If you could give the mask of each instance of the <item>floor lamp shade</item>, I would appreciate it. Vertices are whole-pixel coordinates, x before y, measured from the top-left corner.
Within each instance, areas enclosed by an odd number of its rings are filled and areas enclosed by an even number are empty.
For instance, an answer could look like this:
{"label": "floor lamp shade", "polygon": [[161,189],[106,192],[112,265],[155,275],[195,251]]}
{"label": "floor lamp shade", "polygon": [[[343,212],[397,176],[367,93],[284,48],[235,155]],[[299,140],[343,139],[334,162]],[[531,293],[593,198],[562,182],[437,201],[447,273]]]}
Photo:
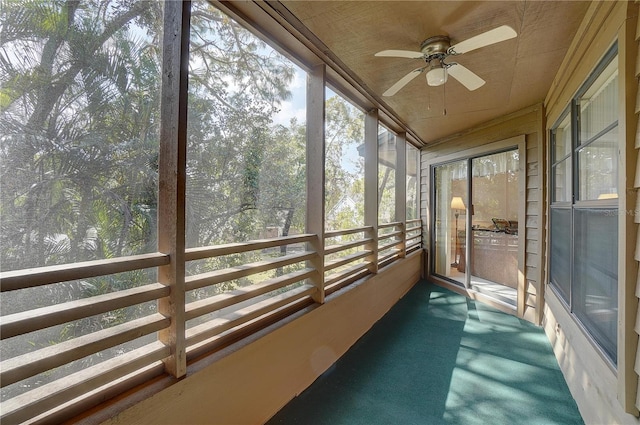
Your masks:
{"label": "floor lamp shade", "polygon": [[453,197],[451,203],[451,209],[460,210],[462,210],[466,208],[463,201],[462,197]]}

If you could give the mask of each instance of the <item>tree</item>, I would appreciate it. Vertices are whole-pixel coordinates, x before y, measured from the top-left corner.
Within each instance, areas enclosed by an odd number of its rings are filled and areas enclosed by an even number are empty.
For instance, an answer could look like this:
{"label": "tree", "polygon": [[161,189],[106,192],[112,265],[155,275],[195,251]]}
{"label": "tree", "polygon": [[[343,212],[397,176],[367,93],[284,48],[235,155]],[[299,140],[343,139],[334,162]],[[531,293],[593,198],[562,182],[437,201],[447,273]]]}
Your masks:
{"label": "tree", "polygon": [[[0,178],[0,263],[3,271],[156,252],[161,73],[162,2],[126,0],[0,0]],[[280,228],[283,235],[304,231],[306,198],[305,125],[293,119],[288,125],[274,124],[274,116],[291,94],[290,86],[296,71],[292,63],[205,0],[192,2],[187,137],[187,246],[213,245],[263,237],[267,227]],[[362,141],[362,113],[338,98],[328,100],[327,200],[334,203],[344,190],[361,202],[361,161],[344,168],[344,152]],[[4,315],[155,282],[155,270],[142,270],[6,293],[1,300]],[[127,321],[155,310],[154,303],[115,311],[45,330],[1,346],[3,359]],[[19,388],[2,389],[4,394],[22,391],[39,380],[49,380],[132,347],[121,347],[83,359],[80,364],[38,377]],[[249,261],[257,252],[189,263],[189,273],[222,268]],[[231,282],[187,295],[194,299],[250,282]],[[337,225],[353,225],[345,217]]]}
{"label": "tree", "polygon": [[0,73],[2,77],[0,131],[2,138],[1,164],[2,264],[4,270],[40,266],[149,251],[153,249],[149,240],[143,237],[155,232],[152,211],[155,207],[155,170],[138,165],[155,163],[157,154],[157,117],[151,116],[157,108],[159,80],[157,41],[161,10],[159,4],[152,2],[101,2],[97,1],[19,2],[4,2],[2,10]]}
{"label": "tree", "polygon": [[[325,156],[325,210],[327,214],[336,208],[344,196],[350,199],[358,206],[362,206],[364,202],[364,186],[360,182],[363,177],[364,160],[360,157],[355,160],[344,159],[353,155],[357,147],[364,143],[364,114],[337,94],[328,98],[326,102],[326,113],[325,135],[326,141]],[[363,209],[357,208],[327,219],[325,225],[328,230],[353,228],[364,224]]]}
{"label": "tree", "polygon": [[[264,160],[270,149],[279,149],[277,137],[271,127],[273,117],[281,102],[290,96],[288,85],[293,77],[293,66],[288,60],[273,51],[263,42],[205,2],[194,4],[191,40],[188,162],[188,246],[199,246],[257,238],[255,210],[261,206],[260,197]],[[290,183],[286,180],[282,180],[282,186]]]}
{"label": "tree", "polygon": [[[0,8],[0,135],[0,164],[1,264],[4,271],[155,251],[159,82],[159,42],[162,6],[160,2],[88,1],[5,1]],[[137,271],[104,277],[63,283],[2,294],[2,315],[145,284],[155,278],[152,271]],[[145,313],[146,306],[141,305],[131,309],[116,311],[49,329],[2,344],[2,357],[7,358],[82,334],[113,325]],[[3,389],[3,396],[24,390],[38,382],[54,379],[65,370],[61,370]],[[97,360],[95,356],[82,361],[85,365]]]}
{"label": "tree", "polygon": [[[152,252],[157,249],[156,229],[161,43],[163,2],[120,0],[37,0],[24,2],[4,1],[0,8],[0,164],[1,264],[3,271]],[[260,202],[251,195],[260,176],[255,173],[272,142],[271,118],[279,103],[288,96],[287,82],[293,77],[291,64],[268,49],[266,45],[206,2],[193,2],[189,113],[189,239],[194,246],[225,242],[253,232],[255,222],[244,220],[243,212],[256,210]],[[139,271],[2,294],[2,313],[6,314],[141,285],[156,280],[154,271]],[[148,305],[74,322],[2,345],[3,358],[148,314]],[[42,379],[52,379],[69,371],[62,368]],[[21,389],[3,389],[3,394],[22,391],[30,384]],[[87,364],[96,360],[99,355],[83,360]]]}

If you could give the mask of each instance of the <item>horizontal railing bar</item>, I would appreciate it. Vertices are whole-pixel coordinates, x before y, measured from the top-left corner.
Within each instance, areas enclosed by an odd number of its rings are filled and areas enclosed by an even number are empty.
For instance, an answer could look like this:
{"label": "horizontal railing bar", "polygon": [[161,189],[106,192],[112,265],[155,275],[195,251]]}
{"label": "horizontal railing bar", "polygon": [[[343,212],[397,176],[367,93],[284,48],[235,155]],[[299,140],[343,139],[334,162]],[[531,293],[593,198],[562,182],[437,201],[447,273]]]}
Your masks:
{"label": "horizontal railing bar", "polygon": [[417,223],[421,223],[421,219],[419,218],[417,219],[406,220],[406,223],[409,224]]}
{"label": "horizontal railing bar", "polygon": [[415,247],[419,247],[421,245],[421,241],[419,241],[409,244],[407,244],[405,249],[408,250],[409,250]]}
{"label": "horizontal railing bar", "polygon": [[405,240],[406,241],[414,240],[418,239],[421,240],[422,236],[423,235],[419,234],[417,235],[408,235]]}
{"label": "horizontal railing bar", "polygon": [[79,396],[68,402],[53,408],[41,415],[26,422],[31,425],[61,424],[76,416],[83,415],[91,408],[103,403],[108,400],[123,394],[126,391],[140,385],[147,384],[153,379],[160,376],[165,373],[164,362],[155,362],[113,382],[109,382],[94,390]]}
{"label": "horizontal railing bar", "polygon": [[380,241],[388,239],[394,237],[402,236],[403,232],[401,231],[394,231],[396,232],[386,233],[388,234],[381,235],[378,237],[378,241]]}
{"label": "horizontal railing bar", "polygon": [[107,312],[116,309],[123,308],[168,296],[170,292],[170,287],[157,283],[120,291],[45,307],[4,316],[0,322],[0,339],[6,339],[19,335]]}
{"label": "horizontal railing bar", "polygon": [[169,255],[161,253],[152,253],[139,255],[58,265],[10,271],[0,273],[0,291],[5,292],[55,283],[100,276],[160,266],[169,264]]}
{"label": "horizontal railing bar", "polygon": [[170,325],[170,318],[157,313],[142,318],[76,338],[29,353],[5,360],[0,363],[0,384],[4,387],[27,378],[117,345],[133,340],[153,332],[166,328]]}
{"label": "horizontal railing bar", "polygon": [[304,285],[300,287],[241,309],[189,329],[186,332],[186,342],[187,346],[191,346],[239,325],[266,314],[296,300],[312,294],[318,289],[312,285]]}
{"label": "horizontal railing bar", "polygon": [[368,256],[373,252],[369,250],[359,251],[353,254],[348,255],[331,261],[325,262],[324,268],[325,272],[349,263]]}
{"label": "horizontal railing bar", "polygon": [[274,278],[266,280],[260,283],[201,300],[187,304],[185,316],[187,321],[203,315],[238,303],[300,281],[313,276],[315,269],[306,268],[305,269],[287,274]]}
{"label": "horizontal railing bar", "polygon": [[239,243],[232,243],[221,245],[185,249],[185,261],[189,261],[245,252],[298,243],[310,242],[317,235],[311,234],[302,234],[269,239],[255,240]]}
{"label": "horizontal railing bar", "polygon": [[379,253],[389,249],[397,246],[398,245],[403,243],[403,241],[401,240],[396,240],[391,243],[379,247],[378,250]]}
{"label": "horizontal railing bar", "polygon": [[339,281],[344,279],[350,275],[357,273],[363,270],[368,269],[369,265],[370,264],[364,263],[360,264],[357,264],[337,273],[330,275],[325,278],[325,287],[329,286]]}
{"label": "horizontal railing bar", "polygon": [[338,244],[326,247],[325,246],[324,255],[327,255],[343,251],[352,248],[367,244],[374,240],[371,238],[362,238],[364,239],[359,239],[355,241],[349,242],[342,244]]}
{"label": "horizontal railing bar", "polygon": [[325,294],[329,295],[350,284],[356,281],[365,277],[370,274],[370,270],[366,269],[356,273],[355,273],[345,277],[342,279],[329,285],[325,285]]}
{"label": "horizontal railing bar", "polygon": [[296,263],[310,259],[317,255],[314,251],[305,251],[304,252],[277,257],[269,260],[264,260],[210,272],[186,277],[185,282],[185,286],[186,290],[192,290],[252,275],[276,268]]}
{"label": "horizontal railing bar", "polygon": [[365,226],[359,228],[339,230],[328,231],[324,233],[324,238],[326,239],[335,237],[345,235],[363,232],[369,231],[373,229],[373,227],[371,226]]}
{"label": "horizontal railing bar", "polygon": [[392,252],[386,255],[379,258],[378,262],[379,264],[384,262],[387,261],[395,256],[398,256],[400,252],[399,250],[393,250]]}
{"label": "horizontal railing bar", "polygon": [[0,421],[10,423],[21,423],[38,415],[54,408],[105,384],[112,382],[162,360],[170,355],[170,347],[157,341],[145,346],[111,359],[105,361],[17,396],[2,403],[2,414]]}
{"label": "horizontal railing bar", "polygon": [[269,316],[264,316],[253,319],[236,326],[229,330],[222,332],[195,344],[187,347],[187,361],[198,358],[207,354],[221,349],[245,337],[252,335],[261,330],[307,307],[314,305],[315,303],[311,297],[304,297],[287,303],[283,306],[269,312]]}
{"label": "horizontal railing bar", "polygon": [[383,259],[379,261],[378,266],[380,268],[386,267],[387,266],[393,263],[399,259],[398,255],[394,255]]}
{"label": "horizontal railing bar", "polygon": [[421,226],[418,226],[414,227],[410,227],[406,228],[406,232],[408,233],[414,231],[418,231],[422,230],[422,228]]}
{"label": "horizontal railing bar", "polygon": [[378,229],[390,228],[391,227],[401,226],[403,223],[399,221],[397,222],[388,223],[382,224],[378,224]]}
{"label": "horizontal railing bar", "polygon": [[418,250],[420,248],[417,246],[413,246],[411,247],[406,249],[405,251],[407,255],[414,252]]}

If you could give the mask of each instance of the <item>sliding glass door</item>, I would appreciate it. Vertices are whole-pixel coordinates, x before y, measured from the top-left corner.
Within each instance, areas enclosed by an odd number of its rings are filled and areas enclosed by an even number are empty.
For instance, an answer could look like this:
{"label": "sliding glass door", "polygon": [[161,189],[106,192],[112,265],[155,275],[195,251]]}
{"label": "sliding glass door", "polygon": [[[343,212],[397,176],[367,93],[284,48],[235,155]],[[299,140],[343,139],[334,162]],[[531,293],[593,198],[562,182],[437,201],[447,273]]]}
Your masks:
{"label": "sliding glass door", "polygon": [[465,253],[466,247],[466,211],[468,187],[467,176],[468,160],[461,160],[436,167],[434,175],[435,183],[435,195],[434,210],[435,214],[433,267],[436,274],[453,279],[461,283],[465,283],[464,276],[466,265],[466,257]]}
{"label": "sliding glass door", "polygon": [[518,229],[519,193],[518,189],[519,157],[518,150],[507,151],[469,158],[440,165],[434,167],[434,220],[432,273],[452,281],[474,291],[483,293],[515,306],[517,297],[518,268]]}

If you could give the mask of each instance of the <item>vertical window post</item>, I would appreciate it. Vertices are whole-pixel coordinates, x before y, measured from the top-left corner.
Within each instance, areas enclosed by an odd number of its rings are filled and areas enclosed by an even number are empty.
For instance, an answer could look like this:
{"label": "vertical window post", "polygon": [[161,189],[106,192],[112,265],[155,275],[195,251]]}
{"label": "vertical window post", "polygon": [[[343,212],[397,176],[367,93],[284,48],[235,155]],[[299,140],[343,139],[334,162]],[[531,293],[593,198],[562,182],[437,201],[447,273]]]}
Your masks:
{"label": "vertical window post", "polygon": [[165,361],[165,369],[176,378],[186,375],[185,320],[185,218],[186,159],[187,77],[190,15],[191,2],[184,1],[165,1],[162,67],[162,88],[159,168],[158,229],[158,250],[170,255],[170,264],[159,267],[158,274],[159,282],[172,288],[169,297],[159,300],[158,312],[172,319],[170,327],[159,332],[159,340],[171,348],[171,354]]}
{"label": "vertical window post", "polygon": [[402,230],[401,240],[399,247],[400,251],[398,257],[402,258],[406,256],[406,194],[406,154],[407,150],[406,133],[398,133],[396,137],[396,156],[395,199],[395,217],[394,221],[400,222],[401,232]]}
{"label": "vertical window post", "polygon": [[325,202],[324,195],[325,179],[324,175],[325,157],[325,82],[326,69],[324,64],[316,67],[308,74],[307,87],[307,139],[306,144],[307,160],[307,179],[306,232],[315,234],[316,238],[310,244],[316,255],[311,262],[315,270],[313,282],[317,289],[313,297],[315,302],[324,303],[324,232]]}
{"label": "vertical window post", "polygon": [[367,113],[365,117],[365,197],[364,214],[365,226],[370,226],[373,228],[371,236],[372,240],[370,244],[366,245],[366,249],[373,253],[365,259],[370,265],[370,270],[373,274],[378,272],[378,110],[374,109]]}
{"label": "vertical window post", "polygon": [[633,92],[639,88],[637,76],[640,71],[636,61],[638,54],[638,43],[636,37],[636,30],[638,23],[638,17],[632,14],[620,28],[618,37],[620,58],[619,71],[618,102],[620,126],[620,152],[618,156],[619,172],[617,178],[618,187],[621,191],[618,209],[618,253],[618,297],[619,303],[618,354],[618,398],[627,413],[639,416],[637,399],[638,381],[635,371],[638,346],[638,337],[635,325],[638,313],[637,296],[634,297],[638,273],[635,256],[636,238],[630,237],[637,229],[638,216],[637,191],[632,189],[638,187],[637,180],[640,176],[636,170],[638,149],[637,145],[636,126],[640,116],[636,112],[638,106]]}

